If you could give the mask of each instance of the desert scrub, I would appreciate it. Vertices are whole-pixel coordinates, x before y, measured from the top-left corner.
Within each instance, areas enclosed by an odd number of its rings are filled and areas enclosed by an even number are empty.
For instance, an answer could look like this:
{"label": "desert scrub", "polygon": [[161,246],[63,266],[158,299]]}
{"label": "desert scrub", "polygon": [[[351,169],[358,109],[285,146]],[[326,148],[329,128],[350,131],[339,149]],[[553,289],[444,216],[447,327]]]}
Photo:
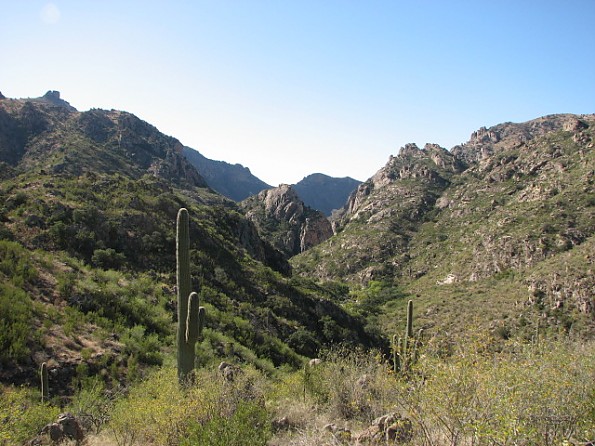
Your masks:
{"label": "desert scrub", "polygon": [[[128,395],[116,402],[110,418],[108,428],[118,446],[147,445],[179,445],[183,439],[187,439],[185,444],[225,444],[199,442],[208,433],[232,440],[238,431],[245,438],[259,439],[266,435],[268,423],[263,423],[266,413],[264,409],[264,377],[253,369],[247,368],[237,375],[233,382],[225,381],[215,369],[196,370],[195,385],[182,389],[178,384],[177,369],[164,367],[151,374],[143,381],[131,389]],[[247,444],[265,444],[256,442]]]}
{"label": "desert scrub", "polygon": [[5,446],[21,444],[38,434],[43,427],[56,419],[61,409],[48,403],[42,403],[40,399],[39,391],[33,389],[21,388],[12,386],[1,389],[0,398],[0,431],[0,445]]}
{"label": "desert scrub", "polygon": [[28,354],[30,350],[31,338],[31,334],[34,333],[32,322],[33,310],[32,302],[29,296],[21,289],[9,284],[4,284],[0,283],[0,365],[6,364],[24,359]]}
{"label": "desert scrub", "polygon": [[304,399],[309,400],[320,412],[325,412],[334,418],[368,422],[387,412],[392,405],[397,389],[397,383],[388,365],[377,351],[368,352],[338,347],[322,355],[320,364],[305,367],[303,373],[303,390]]}
{"label": "desert scrub", "polygon": [[429,445],[446,443],[452,445],[506,445],[513,444],[556,445],[571,439],[586,441],[595,435],[595,421],[589,412],[589,402],[595,388],[595,346],[593,342],[583,345],[551,340],[539,346],[527,344],[510,343],[504,352],[494,354],[472,343],[461,346],[451,358],[441,359],[429,356],[423,357],[417,368],[421,379],[412,384],[400,403],[417,425],[417,444]]}

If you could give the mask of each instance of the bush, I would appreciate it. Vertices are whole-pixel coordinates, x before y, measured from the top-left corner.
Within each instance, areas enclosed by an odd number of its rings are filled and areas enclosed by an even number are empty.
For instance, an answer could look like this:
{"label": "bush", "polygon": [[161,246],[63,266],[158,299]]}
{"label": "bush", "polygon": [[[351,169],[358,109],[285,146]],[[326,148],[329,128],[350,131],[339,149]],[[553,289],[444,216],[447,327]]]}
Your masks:
{"label": "bush", "polygon": [[173,445],[181,444],[182,439],[186,439],[186,445],[265,444],[269,436],[264,406],[263,377],[253,369],[246,369],[232,382],[224,381],[215,370],[196,370],[196,385],[184,390],[179,388],[175,368],[162,368],[152,374],[131,390],[128,396],[116,402],[109,424],[109,428],[119,446],[142,445],[146,444]]}
{"label": "bush", "polygon": [[10,362],[22,360],[29,354],[29,334],[35,331],[32,322],[32,303],[29,297],[24,291],[9,284],[0,284],[0,364],[6,364]]}
{"label": "bush", "polygon": [[117,269],[121,267],[125,260],[125,256],[121,253],[116,252],[113,248],[108,248],[106,249],[98,249],[94,250],[91,260],[92,264],[100,268],[105,269]]}
{"label": "bush", "polygon": [[271,435],[270,426],[265,408],[252,402],[242,401],[238,405],[230,417],[219,412],[204,424],[193,422],[189,428],[188,438],[181,443],[182,446],[242,446],[246,445],[265,446]]}
{"label": "bush", "polygon": [[507,351],[497,354],[476,348],[473,344],[462,347],[456,355],[446,360],[425,357],[419,365],[419,372],[424,379],[407,386],[411,390],[403,402],[423,434],[418,444],[436,444],[445,439],[453,446],[467,444],[474,438],[475,444],[523,444],[556,445],[577,436],[588,441],[595,433],[595,419],[589,416],[589,400],[595,388],[595,345],[582,346],[560,341],[549,341],[545,350],[533,345],[510,344]]}
{"label": "bush", "polygon": [[0,432],[0,445],[11,445],[24,444],[26,440],[30,439],[39,433],[42,428],[47,424],[55,420],[60,412],[59,408],[46,403],[40,403],[40,392],[23,388],[9,387],[1,390],[0,399]]}

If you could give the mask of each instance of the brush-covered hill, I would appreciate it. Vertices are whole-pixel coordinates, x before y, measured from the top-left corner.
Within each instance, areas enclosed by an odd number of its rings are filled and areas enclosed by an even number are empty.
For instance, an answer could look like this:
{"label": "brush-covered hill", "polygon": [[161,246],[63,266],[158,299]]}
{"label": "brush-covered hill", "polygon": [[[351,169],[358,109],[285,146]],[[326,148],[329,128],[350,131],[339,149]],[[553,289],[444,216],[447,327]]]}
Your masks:
{"label": "brush-covered hill", "polygon": [[236,204],[213,191],[183,155],[183,144],[129,113],[112,110],[76,111],[54,91],[39,99],[0,99],[0,335],[1,356],[0,381],[16,383],[35,380],[40,362],[47,362],[54,374],[55,392],[67,392],[73,376],[97,373],[117,379],[138,373],[139,365],[160,364],[171,356],[175,320],[175,217],[180,206],[189,209],[193,288],[199,291],[208,313],[203,340],[198,348],[201,364],[224,356],[268,370],[281,364],[300,365],[303,355],[314,356],[320,347],[337,341],[365,346],[382,345],[380,337],[365,330],[361,320],[345,312],[336,302],[343,299],[349,290],[337,284],[323,286],[293,275],[282,253],[260,238],[254,225],[243,216]]}
{"label": "brush-covered hill", "polygon": [[554,115],[519,124],[507,123],[474,132],[468,142],[449,151],[435,145],[427,145],[422,149],[408,144],[370,179],[358,187],[343,210],[337,235],[291,261],[297,274],[327,280],[343,279],[364,287],[358,303],[375,298],[383,327],[392,330],[398,325],[393,314],[403,314],[403,299],[391,299],[395,295],[414,297],[422,321],[431,332],[457,332],[467,325],[483,324],[504,336],[534,330],[537,325],[573,332],[593,335],[595,316],[594,242],[595,222],[594,164],[595,115]]}

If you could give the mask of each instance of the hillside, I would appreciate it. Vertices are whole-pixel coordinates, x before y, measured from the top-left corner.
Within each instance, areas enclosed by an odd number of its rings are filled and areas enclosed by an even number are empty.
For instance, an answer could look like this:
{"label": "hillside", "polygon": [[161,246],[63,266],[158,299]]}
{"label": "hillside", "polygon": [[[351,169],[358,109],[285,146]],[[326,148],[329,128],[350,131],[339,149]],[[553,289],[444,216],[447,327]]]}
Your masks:
{"label": "hillside", "polygon": [[334,178],[320,173],[316,173],[307,176],[293,186],[293,188],[304,202],[310,207],[324,213],[327,217],[331,216],[332,212],[342,208],[350,195],[357,187],[361,182],[348,177],[342,178]]}
{"label": "hillside", "polygon": [[[54,444],[63,440],[92,445],[312,445],[433,444],[586,444],[595,437],[594,295],[593,263],[595,218],[593,132],[595,116],[554,115],[521,124],[508,123],[474,132],[469,142],[448,151],[436,145],[408,145],[350,195],[347,205],[333,215],[336,234],[324,214],[306,205],[291,185],[264,190],[238,204],[214,191],[184,156],[183,144],[127,112],[101,110],[78,112],[53,91],[38,99],[0,99],[0,393],[0,444]],[[175,362],[177,314],[175,219],[180,207],[189,209],[191,281],[207,313],[189,382],[178,383]]]}
{"label": "hillside", "polygon": [[253,175],[248,168],[238,164],[232,164],[222,161],[211,160],[205,157],[197,151],[188,147],[183,147],[183,153],[186,158],[196,169],[206,181],[211,188],[230,199],[239,202],[264,190],[272,187]]}
{"label": "hillside", "polygon": [[259,237],[253,224],[243,217],[235,203],[213,192],[183,154],[183,144],[129,113],[94,109],[79,113],[52,92],[53,101],[0,99],[0,160],[3,174],[0,186],[0,262],[2,326],[9,327],[0,338],[2,349],[0,380],[8,384],[34,381],[40,362],[48,362],[61,386],[56,391],[69,393],[75,376],[88,372],[109,374],[114,379],[130,378],[142,368],[167,361],[171,354],[175,292],[174,227],[177,210],[184,206],[190,211],[193,284],[207,308],[207,322],[200,360],[206,362],[230,354],[240,363],[250,363],[270,372],[274,366],[301,364],[301,355],[314,356],[321,347],[339,340],[367,346],[383,344],[380,338],[364,329],[362,321],[346,312],[337,303],[347,291],[335,285],[324,287],[291,275],[291,269],[281,253]]}
{"label": "hillside", "polygon": [[[325,280],[342,279],[366,288],[375,283],[380,283],[385,295],[395,287],[401,295],[414,297],[426,326],[434,332],[461,330],[464,320],[484,325],[507,335],[525,332],[541,319],[542,325],[593,334],[595,315],[593,261],[593,236],[595,229],[593,174],[595,166],[593,144],[595,116],[554,115],[519,124],[507,123],[474,132],[468,142],[449,151],[432,144],[420,149],[413,145],[406,146],[351,196],[341,218],[338,234],[315,248],[291,259],[296,273]],[[402,304],[392,300],[378,310],[385,329],[393,330],[397,324],[391,315],[402,310]]]}

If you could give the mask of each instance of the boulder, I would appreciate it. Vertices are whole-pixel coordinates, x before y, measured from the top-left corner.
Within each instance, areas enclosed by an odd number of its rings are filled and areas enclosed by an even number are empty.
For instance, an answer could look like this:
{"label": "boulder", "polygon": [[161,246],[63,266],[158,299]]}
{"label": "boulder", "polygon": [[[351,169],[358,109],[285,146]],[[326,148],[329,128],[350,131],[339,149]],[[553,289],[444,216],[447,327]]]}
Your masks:
{"label": "boulder", "polygon": [[396,413],[384,415],[374,420],[370,426],[356,437],[356,445],[386,444],[405,444],[411,441],[413,434],[413,427],[410,419],[402,417]]}

